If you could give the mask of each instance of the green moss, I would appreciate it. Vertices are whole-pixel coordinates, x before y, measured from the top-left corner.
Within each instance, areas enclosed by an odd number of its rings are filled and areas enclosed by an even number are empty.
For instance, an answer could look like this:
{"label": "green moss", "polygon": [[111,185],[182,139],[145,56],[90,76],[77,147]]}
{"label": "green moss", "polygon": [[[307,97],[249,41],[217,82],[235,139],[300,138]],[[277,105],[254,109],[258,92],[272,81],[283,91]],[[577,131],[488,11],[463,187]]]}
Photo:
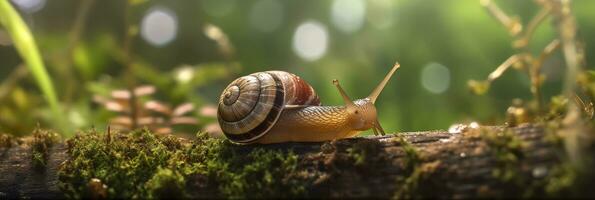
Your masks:
{"label": "green moss", "polygon": [[399,188],[396,191],[393,197],[395,199],[406,199],[417,198],[432,197],[432,193],[427,191],[434,191],[438,188],[435,181],[432,181],[432,176],[441,164],[440,161],[433,161],[435,162],[424,163],[414,168],[412,172],[405,178],[399,178],[397,184]]}
{"label": "green moss", "polygon": [[392,142],[399,144],[402,148],[402,149],[405,153],[406,157],[404,158],[403,163],[405,170],[411,172],[420,164],[422,159],[421,155],[413,145],[412,145],[408,142],[402,137],[393,137]]}
{"label": "green moss", "polygon": [[492,173],[494,177],[504,182],[513,182],[516,184],[520,184],[524,181],[519,176],[520,171],[519,162],[524,156],[522,150],[524,145],[522,140],[516,136],[513,130],[507,129],[501,132],[493,132],[484,130],[481,134],[482,139],[488,144],[489,150],[495,158],[496,166]]}
{"label": "green moss", "polygon": [[[566,196],[579,197],[590,193],[585,187],[593,184],[593,173],[588,170],[581,170],[567,162],[563,162],[553,165],[538,166],[534,169],[529,169],[525,159],[524,150],[528,145],[518,136],[515,129],[498,130],[485,128],[481,128],[466,135],[466,139],[478,141],[484,143],[486,152],[494,158],[490,164],[494,167],[492,174],[494,182],[490,181],[485,185],[478,188],[479,195],[487,195],[491,197],[508,197],[512,196],[533,197],[559,197]],[[404,159],[404,175],[397,178],[397,189],[393,197],[399,199],[432,197],[433,191],[443,194],[449,191],[437,192],[446,188],[439,181],[449,177],[442,177],[435,173],[440,166],[440,162],[429,162],[412,146],[399,138],[395,138],[392,142],[398,142],[407,156]],[[553,150],[557,152],[563,152],[559,136],[553,134],[559,126],[555,124],[548,124],[543,141],[547,145],[552,145]],[[495,191],[507,191],[507,193],[492,193],[490,187],[499,188]]]}
{"label": "green moss", "polygon": [[[523,149],[527,145],[518,137],[513,129],[506,129],[502,131],[486,130],[481,130],[480,136],[487,145],[489,151],[494,157],[495,168],[492,172],[493,177],[498,181],[497,187],[514,194],[518,194],[526,198],[547,196],[545,197],[582,197],[588,194],[594,194],[589,187],[592,187],[594,174],[589,166],[594,166],[589,157],[585,159],[585,166],[576,166],[569,162],[564,150],[563,139],[557,132],[562,128],[559,120],[551,120],[543,124],[545,133],[541,142],[545,145],[550,145],[550,150],[556,152],[557,163],[550,165],[538,166],[534,169],[526,169],[525,165]],[[494,195],[507,196],[512,194],[491,194]]]}
{"label": "green moss", "polygon": [[[385,169],[387,164],[392,165],[390,157],[378,141],[365,139],[351,143],[331,142],[321,146],[322,154],[306,158],[300,158],[290,150],[265,145],[245,146],[231,144],[228,140],[211,138],[207,134],[199,133],[194,141],[182,140],[172,136],[156,136],[146,130],[122,134],[113,134],[109,139],[103,134],[92,131],[75,137],[67,142],[70,159],[62,165],[59,174],[61,188],[69,198],[92,198],[96,197],[141,199],[164,198],[248,198],[292,197],[328,196],[344,193],[327,189],[343,184],[345,180],[367,180],[371,177],[375,177],[378,168]],[[546,174],[536,178],[530,175],[530,169],[523,169],[523,151],[525,145],[512,129],[501,132],[486,129],[484,133],[478,130],[472,140],[485,143],[486,151],[495,156],[493,176],[497,184],[488,186],[504,187],[498,191],[509,191],[529,197],[535,197],[545,193],[555,196],[565,195],[583,179],[576,169],[561,165],[551,168],[545,165]],[[450,177],[442,177],[439,169],[445,167],[439,162],[432,162],[412,145],[402,138],[397,138],[392,141],[400,144],[403,155],[401,169],[404,175],[396,179],[397,188],[394,195],[398,198],[432,197],[433,192],[444,194],[448,192],[442,182]],[[319,179],[317,184],[318,175],[327,177]]]}
{"label": "green moss", "polygon": [[570,189],[576,185],[577,175],[577,171],[569,164],[560,164],[562,165],[555,166],[548,177],[548,181],[544,182],[545,192],[550,196],[555,197],[560,197]]}
{"label": "green moss", "polygon": [[[559,154],[560,163],[551,167],[544,181],[539,182],[539,186],[543,188],[545,194],[551,197],[582,197],[595,195],[595,193],[592,189],[592,187],[595,183],[595,173],[593,170],[594,162],[593,157],[583,157],[580,163],[575,163],[571,162],[564,148],[564,138],[560,131],[563,127],[562,124],[562,120],[551,120],[544,124],[546,134],[543,140],[554,147],[560,152],[565,152]],[[595,152],[595,146],[592,142],[588,142],[584,150],[586,155],[593,155]],[[589,126],[588,131],[592,133],[594,128]]]}
{"label": "green moss", "polygon": [[[513,129],[509,128],[502,130],[496,130],[488,128],[479,128],[479,137],[486,145],[486,151],[491,154],[493,159],[492,163],[493,169],[491,172],[492,177],[497,181],[495,186],[506,191],[527,197],[533,196],[536,192],[535,181],[522,170],[524,156],[523,149],[526,145]],[[485,192],[480,192],[480,195],[498,196],[501,197],[512,195],[510,194]],[[485,185],[485,190],[489,191],[489,187]]]}
{"label": "green moss", "polygon": [[151,179],[146,183],[147,194],[145,195],[150,199],[178,199],[182,198],[186,196],[184,187],[185,185],[185,179],[179,172],[168,169],[158,168],[158,169]]}
{"label": "green moss", "polygon": [[396,137],[391,141],[400,144],[405,154],[405,156],[402,161],[402,166],[404,171],[404,175],[398,177],[396,182],[397,188],[393,196],[393,199],[405,199],[418,198],[433,197],[431,192],[427,191],[433,191],[437,189],[436,181],[432,177],[432,176],[441,163],[439,161],[427,162],[429,161],[424,162],[422,154],[411,144],[401,137]]}
{"label": "green moss", "polygon": [[379,156],[383,149],[379,142],[376,140],[371,140],[365,139],[367,140],[362,140],[357,142],[347,149],[347,153],[352,160],[354,166],[362,168],[366,168],[373,164],[378,162]]}
{"label": "green moss", "polygon": [[206,134],[198,135],[198,143],[193,145],[190,154],[194,158],[200,163],[200,168],[211,181],[218,185],[218,190],[221,196],[231,198],[254,198],[277,197],[298,197],[306,194],[305,184],[299,178],[295,177],[297,173],[296,169],[299,157],[290,151],[286,152],[255,147],[251,151],[247,151],[224,140],[209,138]]}
{"label": "green moss", "polygon": [[[299,196],[305,192],[305,187],[293,179],[287,177],[288,173],[292,173],[295,169],[297,162],[297,156],[291,154],[285,154],[278,152],[258,149],[239,159],[227,160],[233,162],[227,162],[221,159],[210,171],[210,175],[219,176],[219,182],[222,183],[219,187],[224,196],[234,198],[248,198],[281,197],[294,197]],[[289,179],[279,178],[281,177],[286,177]],[[248,163],[243,166],[242,163]]]}
{"label": "green moss", "polygon": [[[144,130],[125,134],[114,134],[112,138],[108,140],[104,134],[93,132],[79,135],[68,141],[70,158],[63,166],[59,174],[61,188],[69,198],[86,198],[92,196],[87,191],[86,183],[93,178],[99,179],[107,186],[108,198],[153,198],[166,197],[170,198],[179,197],[245,198],[288,197],[304,196],[306,192],[305,183],[296,177],[297,156],[291,152],[287,152],[256,147],[250,149],[232,144],[226,140],[211,138],[206,134],[199,133],[194,141],[183,142],[173,136],[156,136]],[[175,194],[180,196],[171,196]]]}
{"label": "green moss", "polygon": [[32,134],[33,139],[31,143],[31,157],[33,166],[38,170],[41,171],[46,167],[50,148],[59,140],[59,135],[53,131],[47,130],[43,130],[38,128],[33,131],[33,136]]}
{"label": "green moss", "polygon": [[558,130],[562,129],[562,124],[561,119],[557,119],[559,120],[551,120],[547,122],[543,123],[545,134],[543,140],[545,142],[549,144],[551,144],[555,147],[559,148],[563,148],[564,144],[563,138],[558,134]]}
{"label": "green moss", "polygon": [[108,191],[108,196],[113,197],[129,198],[136,197],[145,190],[144,183],[148,181],[156,171],[158,166],[165,165],[172,153],[176,151],[174,148],[171,153],[167,147],[152,135],[141,132],[135,132],[128,135],[118,135],[108,143],[104,135],[93,131],[82,135],[78,135],[67,141],[70,158],[60,171],[59,176],[61,183],[61,188],[69,198],[77,198],[90,197],[91,194],[87,193],[87,183],[92,179],[97,178],[107,185]]}

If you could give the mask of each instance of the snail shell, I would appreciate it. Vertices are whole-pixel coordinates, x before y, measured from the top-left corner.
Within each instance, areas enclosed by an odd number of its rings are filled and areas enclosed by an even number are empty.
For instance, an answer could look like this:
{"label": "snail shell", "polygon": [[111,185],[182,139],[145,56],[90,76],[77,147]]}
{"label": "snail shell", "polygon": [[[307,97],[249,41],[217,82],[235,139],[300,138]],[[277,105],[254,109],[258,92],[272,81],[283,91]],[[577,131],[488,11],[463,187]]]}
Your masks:
{"label": "snail shell", "polygon": [[218,108],[218,121],[226,137],[235,142],[242,143],[248,143],[257,140],[263,136],[274,126],[286,105],[309,105],[316,106],[320,105],[320,100],[318,96],[310,85],[295,74],[281,71],[266,71],[264,72],[259,72],[238,78],[228,85],[220,97]]}

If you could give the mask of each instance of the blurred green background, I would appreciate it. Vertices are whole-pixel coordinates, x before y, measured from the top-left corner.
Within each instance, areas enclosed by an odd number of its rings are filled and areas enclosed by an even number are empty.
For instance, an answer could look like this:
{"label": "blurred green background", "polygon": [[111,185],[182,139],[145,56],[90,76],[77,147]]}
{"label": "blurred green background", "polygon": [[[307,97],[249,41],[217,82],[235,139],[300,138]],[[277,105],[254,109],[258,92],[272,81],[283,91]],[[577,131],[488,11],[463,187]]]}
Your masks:
{"label": "blurred green background", "polygon": [[[282,1],[278,0],[196,0],[192,1],[142,0],[66,0],[58,1],[36,0],[11,0],[32,31],[57,91],[71,130],[94,127],[104,129],[110,119],[118,115],[93,100],[95,96],[109,96],[110,92],[132,86],[154,85],[157,92],[149,98],[174,106],[186,102],[194,103],[196,109],[189,115],[199,120],[190,130],[196,131],[215,122],[209,109],[216,104],[220,93],[226,85],[239,76],[264,70],[283,70],[299,75],[314,87],[325,105],[338,105],[343,103],[331,80],[337,78],[352,98],[366,97],[397,60],[402,65],[377,101],[380,121],[387,132],[446,129],[453,123],[477,121],[483,124],[503,124],[506,109],[513,98],[530,99],[529,80],[525,73],[510,70],[494,82],[489,92],[481,97],[470,93],[466,83],[470,79],[483,79],[500,64],[515,52],[510,34],[475,0],[332,0],[327,1],[307,0]],[[54,127],[54,118],[34,81],[25,68],[6,31],[0,28],[0,131],[18,135],[28,134],[38,124],[43,127]],[[595,0],[575,0],[572,7],[578,23],[579,37],[585,46],[587,65],[593,63],[595,42]],[[543,90],[546,97],[559,93],[565,70],[561,54],[557,52],[545,62],[543,72],[547,77]],[[496,2],[508,15],[517,15],[525,25],[540,10],[533,1],[503,0]],[[530,48],[536,53],[540,52],[557,34],[549,18],[535,33]]]}

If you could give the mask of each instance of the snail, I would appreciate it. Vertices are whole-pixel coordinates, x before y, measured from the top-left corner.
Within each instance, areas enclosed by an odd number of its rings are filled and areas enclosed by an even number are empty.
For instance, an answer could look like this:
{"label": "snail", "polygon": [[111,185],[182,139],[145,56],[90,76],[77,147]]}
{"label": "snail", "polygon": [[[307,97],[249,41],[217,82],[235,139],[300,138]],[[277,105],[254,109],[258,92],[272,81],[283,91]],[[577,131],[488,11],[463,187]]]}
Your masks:
{"label": "snail", "polygon": [[333,82],[345,102],[344,106],[322,106],[319,98],[312,87],[298,76],[294,74],[282,71],[271,71],[259,72],[238,78],[228,85],[221,94],[218,104],[217,116],[219,124],[225,136],[233,142],[242,144],[253,143],[310,142],[316,142],[351,137],[356,135],[362,131],[372,129],[376,135],[385,133],[377,118],[377,111],[374,104],[382,90],[400,65],[396,63],[386,76],[368,97],[351,101],[336,79]]}

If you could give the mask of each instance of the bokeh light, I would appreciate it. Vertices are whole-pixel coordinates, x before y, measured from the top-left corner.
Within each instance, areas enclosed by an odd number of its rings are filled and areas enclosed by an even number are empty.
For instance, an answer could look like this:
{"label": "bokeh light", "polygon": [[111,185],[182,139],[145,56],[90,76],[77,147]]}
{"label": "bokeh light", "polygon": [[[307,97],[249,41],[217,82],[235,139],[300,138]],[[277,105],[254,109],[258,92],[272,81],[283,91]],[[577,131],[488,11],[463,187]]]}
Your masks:
{"label": "bokeh light", "polygon": [[435,94],[439,94],[445,92],[449,88],[450,84],[450,70],[445,66],[438,63],[433,62],[428,64],[422,69],[421,76],[421,82],[423,87],[430,92]]}
{"label": "bokeh light", "polygon": [[176,70],[175,75],[176,80],[181,83],[185,83],[184,84],[189,82],[194,78],[194,74],[195,72],[193,67],[185,65],[187,66],[183,66]]}
{"label": "bokeh light", "polygon": [[331,19],[334,25],[340,30],[347,33],[351,33],[357,31],[362,27],[366,10],[365,6],[365,2],[361,0],[334,0],[331,9]]}
{"label": "bokeh light", "polygon": [[178,26],[178,22],[175,13],[168,9],[163,7],[153,7],[143,18],[141,24],[141,35],[146,41],[155,46],[163,46],[171,42],[176,37]]}
{"label": "bokeh light", "polygon": [[293,37],[293,49],[298,56],[303,59],[307,61],[314,61],[320,59],[326,52],[328,44],[328,33],[324,25],[316,21],[309,21],[303,23],[297,28]]}
{"label": "bokeh light", "polygon": [[259,31],[264,32],[271,32],[275,30],[279,27],[282,22],[284,18],[284,13],[282,4],[275,0],[260,0],[255,3],[252,8],[250,14],[250,23],[252,27]]}
{"label": "bokeh light", "polygon": [[23,12],[31,14],[36,12],[40,10],[45,6],[46,2],[46,0],[12,0],[13,3]]}

